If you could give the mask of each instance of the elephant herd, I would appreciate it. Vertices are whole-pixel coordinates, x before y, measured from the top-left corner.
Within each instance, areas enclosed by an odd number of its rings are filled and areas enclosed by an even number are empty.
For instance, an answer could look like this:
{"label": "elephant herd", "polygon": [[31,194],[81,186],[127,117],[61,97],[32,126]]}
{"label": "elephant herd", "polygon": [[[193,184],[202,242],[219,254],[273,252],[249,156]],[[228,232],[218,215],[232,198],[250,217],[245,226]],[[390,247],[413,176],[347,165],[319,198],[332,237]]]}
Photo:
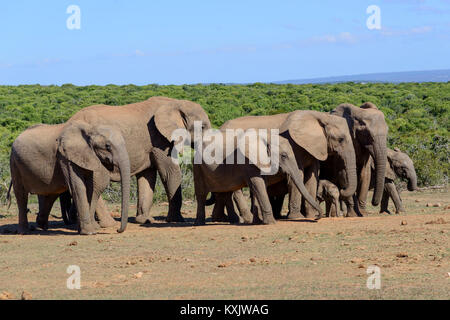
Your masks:
{"label": "elephant herd", "polygon": [[[277,129],[277,170],[268,174],[262,174],[264,168],[258,161],[228,162],[229,158],[236,159],[241,153],[248,160],[255,145],[247,142],[244,151],[237,147],[231,150],[215,142],[215,153],[222,161],[212,163],[194,162],[193,171],[197,208],[196,225],[205,224],[205,206],[214,203],[212,221],[273,224],[280,215],[285,195],[289,196],[289,219],[322,217],[319,201],[326,201],[326,215],[337,216],[345,202],[347,216],[366,216],[366,200],[369,189],[374,188],[372,204],[376,206],[381,203],[381,211],[387,211],[389,196],[393,199],[397,212],[404,210],[397,190],[393,182],[397,176],[408,180],[408,190],[417,189],[417,180],[412,160],[404,153],[386,148],[388,129],[382,112],[372,103],[365,103],[359,107],[349,104],[341,104],[329,113],[306,110],[268,116],[247,116],[227,121],[218,131],[258,129]],[[177,141],[173,133],[178,129],[184,129],[190,139],[192,148],[207,150],[213,143],[202,135],[200,142],[196,137],[195,127],[200,124],[203,133],[211,130],[211,124],[205,111],[198,103],[164,97],[152,97],[145,101],[122,106],[93,105],[80,110],[65,123],[54,125],[35,125],[24,131],[13,143],[10,158],[11,182],[8,199],[13,188],[19,212],[18,233],[28,233],[27,203],[29,194],[38,194],[39,210],[36,221],[39,228],[47,229],[49,214],[54,203],[59,198],[65,224],[77,223],[80,235],[95,234],[98,228],[113,226],[115,221],[107,212],[101,194],[111,181],[120,181],[122,194],[121,204],[121,225],[117,232],[123,232],[127,226],[131,176],[136,176],[138,193],[136,223],[145,223],[151,220],[150,212],[158,173],[167,194],[169,206],[167,222],[185,221],[182,216],[181,169],[172,156]],[[242,189],[249,186],[252,206],[250,211]],[[266,155],[275,155],[267,139],[262,139]]]}

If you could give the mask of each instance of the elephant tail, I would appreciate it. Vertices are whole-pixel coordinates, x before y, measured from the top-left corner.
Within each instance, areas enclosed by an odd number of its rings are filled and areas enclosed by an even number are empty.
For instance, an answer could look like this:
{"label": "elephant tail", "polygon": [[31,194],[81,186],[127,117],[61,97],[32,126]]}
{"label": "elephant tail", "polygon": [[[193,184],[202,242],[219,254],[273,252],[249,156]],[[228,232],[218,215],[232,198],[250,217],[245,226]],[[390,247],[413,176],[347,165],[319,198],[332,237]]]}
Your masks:
{"label": "elephant tail", "polygon": [[211,193],[211,197],[210,198],[206,200],[205,204],[206,206],[210,206],[214,204],[215,204],[216,201],[214,193]]}
{"label": "elephant tail", "polygon": [[11,195],[12,183],[12,179],[11,182],[10,182],[6,197],[7,203],[7,208],[9,211],[9,209],[11,205]]}

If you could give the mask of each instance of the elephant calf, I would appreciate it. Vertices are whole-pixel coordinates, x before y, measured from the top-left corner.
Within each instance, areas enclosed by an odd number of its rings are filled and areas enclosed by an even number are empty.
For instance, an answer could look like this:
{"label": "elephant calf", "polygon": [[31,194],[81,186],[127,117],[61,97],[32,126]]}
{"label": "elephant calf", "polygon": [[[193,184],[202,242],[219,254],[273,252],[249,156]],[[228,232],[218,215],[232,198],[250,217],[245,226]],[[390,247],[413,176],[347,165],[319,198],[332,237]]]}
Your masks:
{"label": "elephant calf", "polygon": [[339,208],[339,201],[340,193],[338,187],[334,184],[327,180],[319,180],[318,186],[317,197],[320,203],[325,201],[326,205],[326,217],[333,216],[331,217],[337,216],[341,216]]}
{"label": "elephant calf", "polygon": [[[396,187],[394,181],[397,177],[408,181],[408,190],[411,191],[417,190],[417,177],[413,162],[408,155],[397,148],[387,150],[387,161],[384,189],[380,209],[380,213],[386,212],[390,213],[388,209],[389,198],[392,198],[396,209],[396,213],[405,212],[399,192]],[[371,168],[372,170],[371,188],[373,188],[374,177],[375,173],[374,171],[373,160],[372,159]]]}

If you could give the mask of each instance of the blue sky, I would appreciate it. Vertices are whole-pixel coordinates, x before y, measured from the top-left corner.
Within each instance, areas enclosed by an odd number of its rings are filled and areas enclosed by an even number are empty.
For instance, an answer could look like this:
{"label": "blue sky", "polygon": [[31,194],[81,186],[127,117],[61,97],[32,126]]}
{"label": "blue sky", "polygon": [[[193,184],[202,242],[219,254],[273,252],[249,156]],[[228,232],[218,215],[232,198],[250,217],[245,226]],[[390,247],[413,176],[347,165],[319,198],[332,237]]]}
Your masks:
{"label": "blue sky", "polygon": [[[132,84],[231,83],[262,82],[367,73],[440,69],[450,69],[450,0],[332,0],[305,1],[225,0],[218,1],[100,0],[40,1],[6,0],[0,3],[0,84],[57,84],[72,83],[77,85]],[[369,30],[365,24],[369,16],[365,10],[371,4],[381,8],[381,30]],[[81,30],[69,30],[65,24],[70,15],[65,12],[69,5],[78,5],[81,10]]]}

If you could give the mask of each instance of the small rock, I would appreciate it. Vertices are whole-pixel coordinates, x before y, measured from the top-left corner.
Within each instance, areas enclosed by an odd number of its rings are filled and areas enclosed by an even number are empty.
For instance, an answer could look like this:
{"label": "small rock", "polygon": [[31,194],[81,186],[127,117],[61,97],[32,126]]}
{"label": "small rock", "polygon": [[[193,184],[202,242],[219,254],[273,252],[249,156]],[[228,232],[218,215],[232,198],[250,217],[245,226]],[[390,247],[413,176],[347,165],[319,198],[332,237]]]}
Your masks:
{"label": "small rock", "polygon": [[143,274],[143,272],[139,272],[137,273],[133,276],[135,279],[139,279],[142,278]]}
{"label": "small rock", "polygon": [[407,258],[408,256],[408,254],[404,253],[399,253],[395,256],[398,258]]}
{"label": "small rock", "polygon": [[27,292],[28,291],[23,291],[21,296],[21,300],[32,300],[32,296],[31,293]]}
{"label": "small rock", "polygon": [[426,207],[431,207],[434,205],[432,203],[428,203],[427,202]]}
{"label": "small rock", "polygon": [[246,241],[248,240],[248,236],[243,236],[242,235],[241,240],[245,242]]}
{"label": "small rock", "polygon": [[271,242],[273,243],[281,243],[282,241],[280,239],[276,239]]}
{"label": "small rock", "polygon": [[402,220],[401,223],[402,226],[407,225],[407,221],[406,220]]}
{"label": "small rock", "polygon": [[251,258],[248,260],[252,263],[256,262],[256,259],[255,258]]}
{"label": "small rock", "polygon": [[70,243],[69,242],[68,246],[77,246],[78,245],[77,241],[74,241]]}
{"label": "small rock", "polygon": [[415,202],[417,203],[421,201],[422,200],[416,199]]}
{"label": "small rock", "polygon": [[441,203],[436,203],[432,206],[435,207],[441,207],[442,206]]}
{"label": "small rock", "polygon": [[352,263],[359,264],[363,262],[365,260],[361,258],[354,258],[349,261]]}
{"label": "small rock", "polygon": [[218,265],[219,268],[223,268],[227,267],[227,264],[223,263]]}

